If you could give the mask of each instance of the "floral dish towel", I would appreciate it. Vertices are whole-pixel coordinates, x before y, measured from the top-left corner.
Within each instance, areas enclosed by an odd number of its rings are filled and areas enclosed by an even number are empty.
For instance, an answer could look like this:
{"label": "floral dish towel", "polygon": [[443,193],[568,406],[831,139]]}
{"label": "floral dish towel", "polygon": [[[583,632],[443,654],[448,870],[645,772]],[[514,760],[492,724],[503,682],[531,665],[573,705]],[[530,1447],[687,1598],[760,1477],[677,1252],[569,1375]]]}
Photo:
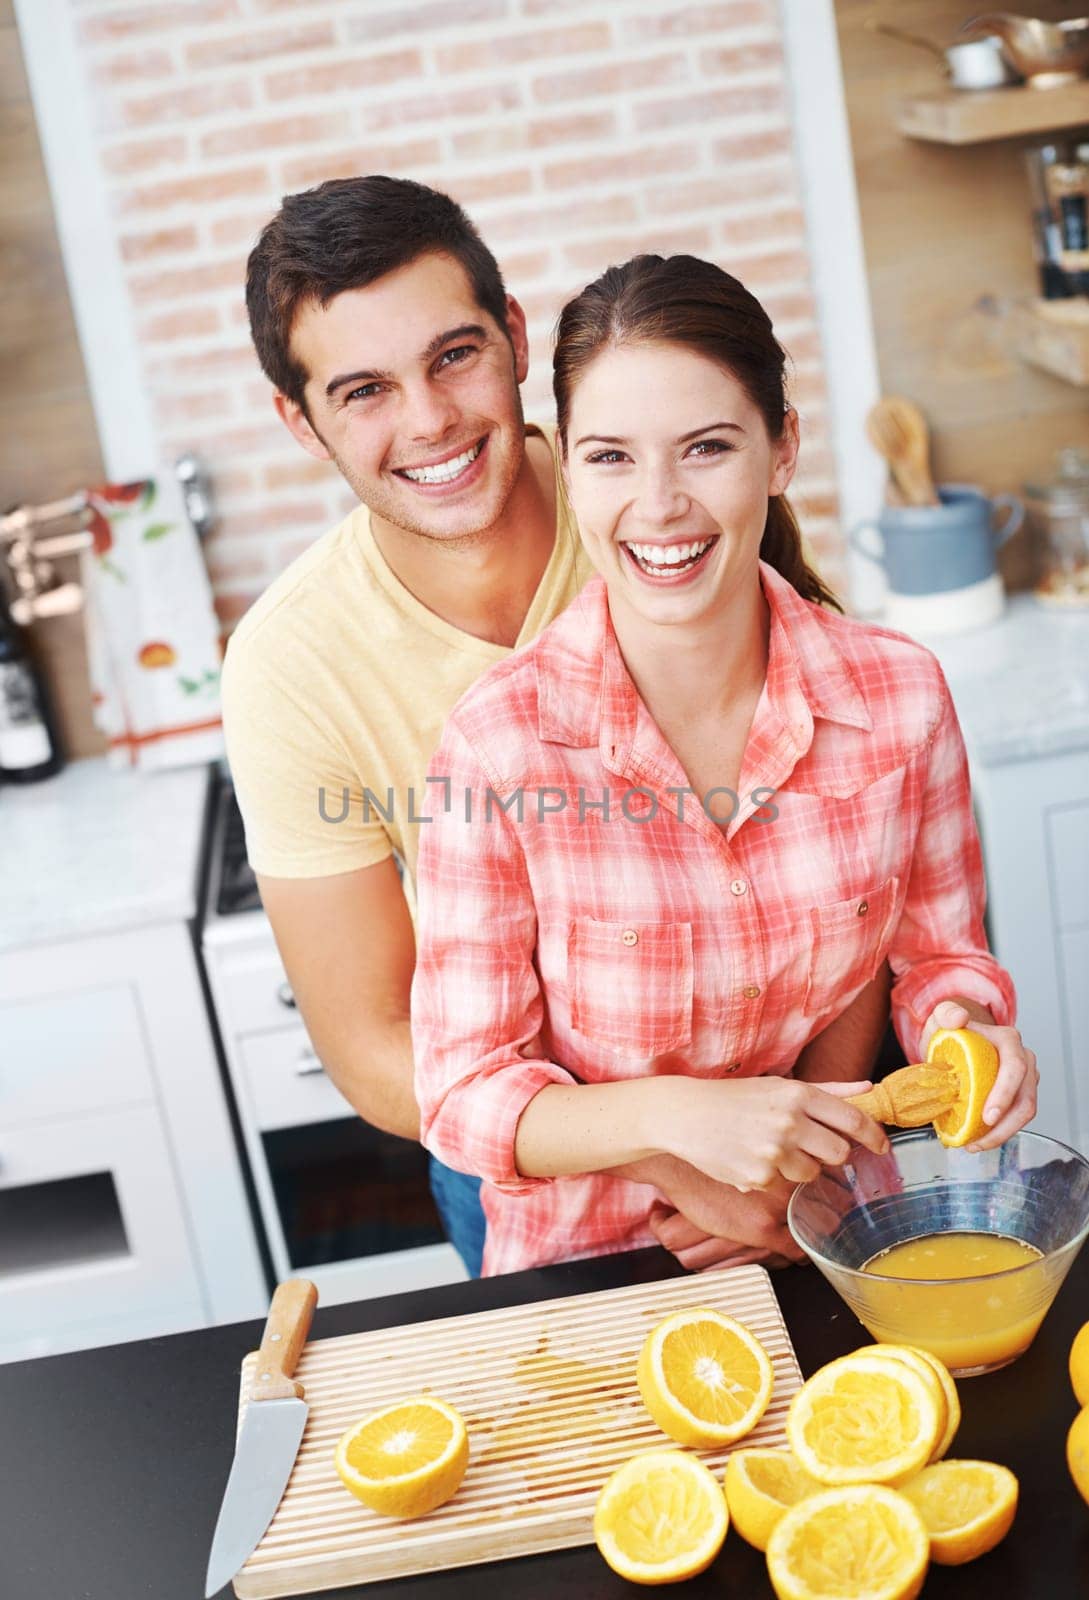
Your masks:
{"label": "floral dish towel", "polygon": [[89,663],[95,722],[110,741],[110,764],[154,770],[207,762],[223,755],[219,684],[221,657],[218,625],[202,553],[175,481],[164,479],[106,485],[87,491],[93,544],[82,558]]}

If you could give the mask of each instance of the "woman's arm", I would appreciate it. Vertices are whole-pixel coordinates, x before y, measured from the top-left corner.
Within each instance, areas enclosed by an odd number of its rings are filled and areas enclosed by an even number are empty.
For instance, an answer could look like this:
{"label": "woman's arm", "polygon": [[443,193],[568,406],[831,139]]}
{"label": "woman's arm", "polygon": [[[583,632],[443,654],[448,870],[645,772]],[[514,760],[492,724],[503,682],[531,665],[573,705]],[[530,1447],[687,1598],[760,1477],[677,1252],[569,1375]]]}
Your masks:
{"label": "woman's arm", "polygon": [[560,1064],[544,1059],[539,1040],[545,1011],[533,959],[537,941],[536,909],[516,823],[496,804],[486,803],[495,780],[453,718],[447,724],[431,767],[431,820],[421,824],[417,877],[416,963],[410,1001],[415,1093],[420,1112],[421,1140],[441,1161],[516,1193],[535,1185],[518,1171],[514,1157],[515,1130],[525,1106],[547,1084],[574,1086],[575,1080]]}
{"label": "woman's arm", "polygon": [[896,1030],[910,1061],[923,1060],[935,1028],[969,1026],[992,1040],[999,1054],[999,1075],[983,1112],[992,1129],[973,1148],[994,1148],[1035,1115],[1037,1074],[1034,1054],[1026,1048],[1014,1024],[1017,1003],[1012,980],[989,951],[983,924],[985,893],[982,858],[972,810],[967,758],[949,691],[941,679],[942,712],[926,754],[927,772],[921,818],[903,912],[888,954],[896,979],[891,995]]}
{"label": "woman's arm", "polygon": [[923,1037],[935,1006],[955,995],[987,1010],[998,1024],[1011,1025],[1015,1019],[1016,1001],[1012,980],[990,952],[983,924],[985,889],[981,851],[973,817],[967,759],[957,718],[944,679],[940,679],[940,711],[931,742],[918,758],[925,763],[925,786],[902,914],[892,936],[889,958],[895,977],[891,999],[895,1027],[909,1062],[924,1058]]}
{"label": "woman's arm", "polygon": [[596,1171],[657,1155],[675,1156],[720,1183],[745,1191],[765,1188],[780,1177],[799,1183],[816,1176],[822,1165],[840,1165],[848,1158],[851,1142],[862,1142],[879,1154],[888,1146],[884,1133],[872,1119],[846,1103],[845,1097],[857,1092],[858,1082],[807,1085],[791,1078],[709,1079],[669,1076],[596,1085],[547,1086],[525,1105],[516,1131],[515,1158],[519,1173],[554,1176]]}

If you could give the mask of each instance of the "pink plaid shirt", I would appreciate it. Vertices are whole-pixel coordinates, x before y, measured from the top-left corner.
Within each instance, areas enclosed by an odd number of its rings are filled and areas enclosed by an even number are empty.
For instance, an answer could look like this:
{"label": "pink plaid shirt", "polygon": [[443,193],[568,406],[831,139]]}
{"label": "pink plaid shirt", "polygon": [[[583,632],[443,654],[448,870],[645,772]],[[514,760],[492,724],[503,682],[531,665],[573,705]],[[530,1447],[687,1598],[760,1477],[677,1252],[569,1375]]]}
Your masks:
{"label": "pink plaid shirt", "polygon": [[1001,1024],[1015,1019],[1014,987],[985,945],[983,876],[961,733],[939,664],[919,643],[806,602],[764,562],[760,574],[771,614],[768,671],[744,752],[736,813],[727,827],[710,820],[630,679],[612,629],[604,583],[598,578],[532,644],[488,671],[453,709],[430,770],[431,820],[423,825],[418,872],[418,953],[411,1008],[423,1143],[449,1166],[484,1177],[485,1274],[651,1244],[652,1186],[599,1174],[551,1179],[523,1179],[514,1165],[514,1139],[521,1112],[542,1087],[674,1073],[711,1077],[789,1074],[805,1044],[845,1008],[888,958],[894,971],[893,1018],[908,1059],[918,1059],[921,1030],[936,1003],[956,993],[988,1006]]}

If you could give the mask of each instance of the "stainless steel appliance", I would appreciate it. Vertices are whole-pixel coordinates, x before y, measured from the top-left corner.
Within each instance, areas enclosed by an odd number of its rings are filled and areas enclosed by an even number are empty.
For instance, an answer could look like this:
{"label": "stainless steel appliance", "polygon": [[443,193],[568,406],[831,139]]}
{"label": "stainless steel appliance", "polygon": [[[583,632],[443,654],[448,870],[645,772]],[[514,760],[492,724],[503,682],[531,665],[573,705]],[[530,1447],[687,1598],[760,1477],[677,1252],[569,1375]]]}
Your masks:
{"label": "stainless steel appliance", "polygon": [[324,1305],[464,1279],[465,1272],[452,1246],[446,1243],[428,1183],[426,1152],[416,1144],[382,1132],[361,1120],[324,1072],[300,1016],[246,857],[243,827],[228,773],[220,773],[213,808],[202,952],[275,1276],[281,1280],[300,1272],[316,1282]]}

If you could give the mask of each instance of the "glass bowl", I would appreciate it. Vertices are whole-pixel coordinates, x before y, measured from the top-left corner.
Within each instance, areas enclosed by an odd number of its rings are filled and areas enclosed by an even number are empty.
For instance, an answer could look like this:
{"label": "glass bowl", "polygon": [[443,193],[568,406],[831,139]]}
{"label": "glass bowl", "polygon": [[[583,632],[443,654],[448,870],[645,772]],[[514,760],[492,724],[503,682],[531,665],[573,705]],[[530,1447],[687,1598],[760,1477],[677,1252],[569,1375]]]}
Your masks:
{"label": "glass bowl", "polygon": [[[996,1150],[976,1153],[944,1147],[930,1128],[893,1134],[888,1155],[879,1156],[857,1145],[848,1163],[796,1188],[786,1218],[792,1235],[876,1341],[915,1344],[939,1356],[958,1378],[1003,1367],[1027,1349],[1089,1232],[1089,1161],[1061,1142],[1033,1132],[1020,1132]],[[953,1232],[1008,1236],[1042,1252],[1026,1263],[983,1276],[919,1278],[880,1276],[860,1270],[877,1255],[909,1240]]]}

